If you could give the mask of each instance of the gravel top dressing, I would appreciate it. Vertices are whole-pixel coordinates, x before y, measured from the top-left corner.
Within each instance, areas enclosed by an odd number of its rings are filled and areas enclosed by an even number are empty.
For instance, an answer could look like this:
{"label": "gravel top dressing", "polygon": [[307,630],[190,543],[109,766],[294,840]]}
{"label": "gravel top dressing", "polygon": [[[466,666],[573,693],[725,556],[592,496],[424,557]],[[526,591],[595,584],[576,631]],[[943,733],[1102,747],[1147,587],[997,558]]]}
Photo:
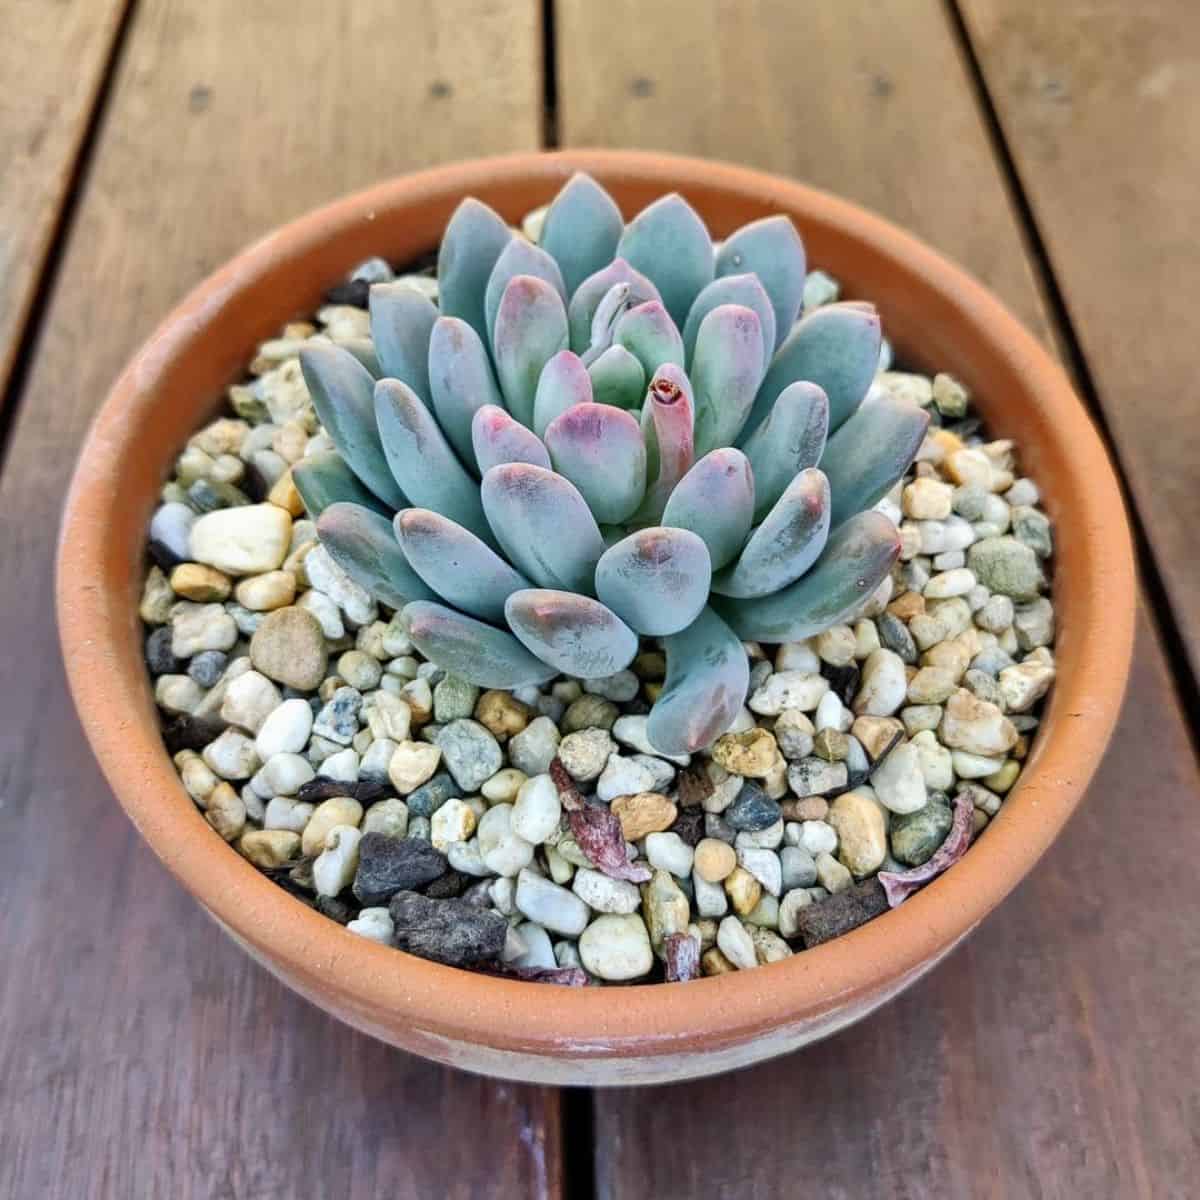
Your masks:
{"label": "gravel top dressing", "polygon": [[[292,473],[297,464],[332,451],[300,366],[301,349],[341,347],[372,364],[369,286],[395,280],[386,262],[364,262],[310,322],[295,322],[261,345],[244,381],[228,389],[228,412],[196,433],[177,460],[149,528],[147,572],[139,611],[165,739],[185,787],[216,835],[289,892],[358,935],[446,964],[564,985],[678,981],[765,966],[845,933],[900,903],[958,860],[994,817],[1018,779],[1054,676],[1054,610],[1048,592],[1052,529],[1012,442],[988,440],[956,379],[892,370],[886,341],[869,395],[917,405],[932,420],[909,470],[866,515],[898,528],[901,552],[880,584],[824,631],[800,641],[742,642],[749,682],[713,738],[691,753],[661,753],[649,733],[651,709],[671,687],[663,638],[636,634],[627,667],[589,679],[546,670],[542,682],[482,688],[424,658],[409,620],[344,570],[318,538]],[[807,314],[838,301],[838,283],[818,270],[803,282]],[[436,302],[439,282],[429,268],[399,281]],[[724,605],[744,584],[727,572]],[[525,234],[536,240],[544,214],[527,219]]]}

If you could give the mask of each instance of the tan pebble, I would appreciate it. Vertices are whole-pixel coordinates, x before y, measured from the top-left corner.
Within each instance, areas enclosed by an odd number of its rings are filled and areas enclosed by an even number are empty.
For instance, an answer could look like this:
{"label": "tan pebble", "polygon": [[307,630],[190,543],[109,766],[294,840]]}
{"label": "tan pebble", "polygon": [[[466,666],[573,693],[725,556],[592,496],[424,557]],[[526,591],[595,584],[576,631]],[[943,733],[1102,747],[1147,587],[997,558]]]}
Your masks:
{"label": "tan pebble", "polygon": [[306,857],[318,854],[324,849],[326,837],[333,828],[344,825],[358,827],[363,817],[363,809],[359,802],[350,797],[332,797],[319,804],[313,812],[303,831],[301,845],[302,852]]}
{"label": "tan pebble", "polygon": [[701,878],[710,883],[720,883],[730,875],[737,866],[736,853],[732,846],[718,839],[712,838],[704,838],[696,846],[694,856],[694,869]]}
{"label": "tan pebble", "polygon": [[712,760],[732,774],[750,778],[762,778],[769,774],[774,766],[778,752],[777,744],[773,734],[763,728],[754,728],[741,733],[727,734],[718,739],[712,749]]}
{"label": "tan pebble", "polygon": [[433,713],[433,701],[432,690],[427,680],[422,677],[408,681],[401,689],[400,696],[408,706],[410,710],[412,723],[417,726],[423,725],[429,721]]}
{"label": "tan pebble", "polygon": [[251,638],[250,659],[258,670],[275,681],[302,691],[308,691],[318,686],[323,679],[327,665],[327,647],[320,624],[310,612],[297,606],[288,606],[268,612]]}
{"label": "tan pebble", "polygon": [[946,702],[939,730],[939,740],[949,748],[965,751],[970,754],[984,756],[1003,755],[1015,745],[1018,737],[1017,730],[996,705],[978,699],[965,689],[960,689]]}
{"label": "tan pebble", "polygon": [[296,580],[292,572],[278,570],[242,579],[236,587],[235,596],[238,603],[252,611],[269,611],[292,604],[296,593]]}
{"label": "tan pebble", "polygon": [[829,808],[828,822],[839,834],[838,857],[842,864],[856,876],[861,878],[877,870],[884,861],[888,845],[887,838],[888,820],[886,812],[870,788],[862,787],[843,794],[834,799]]}
{"label": "tan pebble", "polygon": [[663,688],[663,683],[656,681],[648,681],[643,685],[643,689],[646,699],[652,704],[657,702],[661,695]]}
{"label": "tan pebble", "polygon": [[876,761],[885,755],[904,734],[904,727],[901,721],[893,717],[861,716],[855,720],[851,730],[852,735],[858,740],[872,761]]}
{"label": "tan pebble", "polygon": [[641,888],[643,907],[643,916],[655,953],[661,953],[664,939],[669,935],[686,931],[690,915],[690,906],[686,894],[681,890],[669,871],[660,868],[655,870],[650,881]]}
{"label": "tan pebble", "polygon": [[222,782],[215,787],[208,797],[206,803],[205,819],[225,841],[232,841],[240,835],[245,827],[246,817],[246,806],[237,792],[228,782]]}
{"label": "tan pebble", "polygon": [[157,566],[152,566],[145,579],[139,609],[139,615],[144,622],[151,625],[163,624],[169,619],[171,608],[176,601],[176,597],[164,572]]}
{"label": "tan pebble", "polygon": [[475,706],[475,718],[501,742],[525,729],[533,715],[532,710],[507,692],[499,690],[488,690],[481,695]]}
{"label": "tan pebble", "polygon": [[250,428],[246,421],[232,418],[220,418],[199,431],[189,439],[189,444],[195,446],[211,455],[237,454]]}
{"label": "tan pebble", "polygon": [[793,952],[784,939],[771,930],[757,925],[750,931],[750,935],[758,962],[763,965],[780,961],[792,956]]}
{"label": "tan pebble", "polygon": [[956,682],[960,679],[967,669],[974,654],[967,642],[955,638],[930,647],[921,655],[921,664],[926,667],[937,667],[945,669]]}
{"label": "tan pebble", "polygon": [[735,911],[741,916],[745,916],[752,912],[759,902],[762,894],[762,884],[744,867],[738,866],[723,880],[723,887]]}
{"label": "tan pebble", "polygon": [[909,591],[903,593],[888,605],[887,611],[901,620],[907,622],[917,616],[925,613],[926,602],[924,596],[917,592]]}
{"label": "tan pebble", "polygon": [[846,734],[836,729],[826,728],[819,731],[814,738],[814,754],[828,762],[836,762],[843,761],[847,758],[849,751],[849,742]]}
{"label": "tan pebble", "polygon": [[328,703],[340,688],[347,686],[345,681],[335,673],[326,677],[322,680],[317,693],[320,700],[324,703]]}
{"label": "tan pebble", "polygon": [[946,474],[956,483],[963,486],[974,485],[991,491],[993,482],[993,467],[987,455],[981,449],[965,448],[947,454],[945,461]]}
{"label": "tan pebble", "polygon": [[291,468],[288,468],[276,481],[269,491],[267,498],[268,502],[285,511],[294,518],[298,518],[304,515],[305,511],[303,500],[295,485]]}
{"label": "tan pebble", "polygon": [[398,744],[389,763],[388,770],[389,779],[400,795],[407,795],[432,777],[441,761],[441,752],[438,747],[426,742],[406,741]]}
{"label": "tan pebble", "polygon": [[1019,762],[1009,758],[997,772],[985,777],[982,781],[985,786],[991,790],[1002,794],[1007,793],[1012,787],[1019,776],[1021,768]]}
{"label": "tan pebble", "polygon": [[179,772],[185,789],[193,800],[201,807],[206,807],[207,798],[218,784],[218,779],[196,751],[185,750],[174,756],[173,760]]}
{"label": "tan pebble", "polygon": [[972,810],[972,826],[973,836],[979,834],[986,826],[989,822],[989,818],[987,814],[978,808]]}
{"label": "tan pebble", "polygon": [[525,773],[516,768],[508,767],[500,770],[483,783],[481,791],[485,799],[491,804],[511,803],[528,777]]}
{"label": "tan pebble", "polygon": [[704,952],[701,958],[701,971],[703,975],[708,977],[733,973],[736,969],[719,949],[715,945]]}
{"label": "tan pebble", "polygon": [[238,850],[251,862],[263,870],[274,870],[298,858],[300,854],[301,839],[298,834],[285,830],[274,829],[252,831],[242,835],[238,842]]}
{"label": "tan pebble", "polygon": [[186,562],[175,566],[170,577],[170,586],[176,594],[190,600],[201,603],[221,602],[231,594],[232,582],[228,576],[219,570],[199,563]]}
{"label": "tan pebble", "polygon": [[902,494],[902,510],[905,516],[915,520],[941,520],[950,516],[952,508],[953,488],[945,482],[928,478],[919,478],[905,487]]}
{"label": "tan pebble", "polygon": [[784,816],[789,820],[797,821],[816,820],[826,820],[829,808],[829,802],[823,797],[815,796],[785,801],[782,806]]}
{"label": "tan pebble", "polygon": [[957,688],[958,679],[952,670],[938,666],[925,666],[915,673],[909,681],[907,693],[908,703],[915,705],[934,705],[941,704],[951,696]]}
{"label": "tan pebble", "polygon": [[700,939],[702,953],[715,946],[718,927],[718,922],[712,918],[700,918],[689,926],[689,932]]}
{"label": "tan pebble", "polygon": [[611,803],[611,810],[620,820],[623,835],[627,841],[636,842],[650,833],[664,831],[673,824],[677,816],[677,806],[663,794],[649,792],[643,792],[630,795],[616,797]]}
{"label": "tan pebble", "polygon": [[477,815],[469,805],[459,798],[451,798],[439,807],[434,813],[431,819],[431,842],[435,849],[445,852],[452,843],[468,841],[476,827]]}

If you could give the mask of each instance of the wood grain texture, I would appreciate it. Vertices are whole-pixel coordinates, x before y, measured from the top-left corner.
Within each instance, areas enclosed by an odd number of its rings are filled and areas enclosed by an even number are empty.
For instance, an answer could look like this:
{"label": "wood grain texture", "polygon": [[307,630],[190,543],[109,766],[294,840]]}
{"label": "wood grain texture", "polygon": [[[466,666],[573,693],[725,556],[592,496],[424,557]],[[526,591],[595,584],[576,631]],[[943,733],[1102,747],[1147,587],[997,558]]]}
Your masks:
{"label": "wood grain texture", "polygon": [[1200,490],[1200,391],[1196,383],[1196,346],[1200,336],[1200,240],[1196,235],[1196,198],[1200,167],[1200,8],[1191,0],[1122,4],[1115,0],[1067,0],[1047,5],[1034,0],[961,0],[960,9],[1066,305],[1187,646],[1194,675],[1200,676]]}
{"label": "wood grain texture", "polygon": [[1154,635],[1144,617],[1123,720],[1081,812],[1027,881],[945,964],[891,1005],[829,1041],[753,1070],[662,1090],[597,1093],[598,1155],[598,1196],[605,1200],[648,1196],[760,1200],[807,1195],[839,1200],[927,1200],[1024,1197],[1061,1200],[1192,1196],[1200,1145],[1195,1063],[1200,1060],[1200,1017],[1193,999],[1200,949],[1194,930],[1200,885],[1194,866],[1200,847],[1195,808],[1200,779]]}
{"label": "wood grain texture", "polygon": [[[1192,1064],[1200,1048],[1200,1018],[1187,997],[1200,957],[1190,915],[1200,898],[1193,862],[1200,851],[1194,808],[1200,777],[1155,635],[1143,619],[1135,674],[1119,731],[1081,815],[1034,874],[957,954],[899,1001],[831,1041],[752,1071],[660,1091],[597,1093],[597,1194],[603,1198],[711,1196],[741,1200],[813,1194],[848,1200],[870,1197],[1112,1197],[1188,1195],[1200,1143]],[[559,118],[564,143],[636,144],[742,161],[798,176],[856,199],[917,231],[983,279],[1048,340],[1042,297],[946,12],[939,4],[904,0],[797,6],[760,0],[739,4],[708,0],[677,10],[559,0]]]}
{"label": "wood grain texture", "polygon": [[558,1195],[560,1172],[557,1093],[477,1080],[400,1054],[326,1019],[254,966],[169,878],[129,826],[98,774],[66,695],[51,618],[53,531],[82,430],[125,358],[184,291],[247,240],[306,208],[384,176],[446,158],[538,145],[541,118],[539,18],[533,3],[442,0],[435,6],[281,0],[171,3],[148,0],[139,6],[27,384],[0,486],[0,609],[4,614],[5,689],[0,734],[0,1051],[0,1196],[211,1199],[215,1198]]}
{"label": "wood grain texture", "polygon": [[66,0],[51,4],[43,0],[9,0],[3,12],[0,50],[0,162],[4,165],[0,190],[0,408],[5,402],[9,380],[98,94],[128,0]]}
{"label": "wood grain texture", "polygon": [[967,267],[1008,301],[1019,317],[1049,342],[1045,312],[967,76],[963,59],[939,0],[844,0],[835,4],[796,4],[786,0],[696,0],[684,6],[623,1],[557,0],[558,127],[562,145],[653,148],[714,157],[778,172],[853,199],[909,228]]}

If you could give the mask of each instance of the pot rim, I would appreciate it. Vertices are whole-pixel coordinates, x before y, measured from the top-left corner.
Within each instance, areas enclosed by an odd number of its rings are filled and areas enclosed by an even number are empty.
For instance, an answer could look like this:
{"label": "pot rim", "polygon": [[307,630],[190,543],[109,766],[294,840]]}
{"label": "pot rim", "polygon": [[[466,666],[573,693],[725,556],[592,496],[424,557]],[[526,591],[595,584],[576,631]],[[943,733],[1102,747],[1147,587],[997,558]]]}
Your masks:
{"label": "pot rim", "polygon": [[[969,274],[896,225],[830,194],[756,170],[697,158],[632,151],[573,150],[475,159],[410,174],[349,195],[290,222],[249,246],[190,292],[128,363],[92,423],[67,497],[59,547],[56,604],[67,676],[85,733],[120,803],[161,861],[234,937],[307,995],[336,994],[339,1008],[361,1027],[379,1032],[382,1020],[433,1037],[563,1058],[666,1055],[702,1039],[706,1049],[734,1045],[781,1026],[805,1022],[900,984],[965,935],[1014,888],[1050,845],[1078,804],[1098,764],[1117,717],[1132,654],[1135,594],[1132,546],[1120,491],[1101,441],[1062,371],[1008,310]],[[377,211],[428,207],[500,184],[545,183],[547,195],[574,170],[590,171],[603,182],[726,193],[799,214],[926,280],[955,313],[1027,377],[1060,438],[1072,445],[1058,490],[1081,508],[1086,541],[1072,568],[1084,574],[1071,624],[1086,641],[1078,670],[1060,675],[1053,696],[1054,712],[1006,805],[964,859],[905,903],[840,937],[769,968],[701,979],[683,988],[658,985],[573,989],[522,982],[445,967],[356,936],[293,898],[212,834],[181,786],[156,724],[144,721],[145,683],[121,668],[129,656],[110,588],[75,583],[105,578],[110,513],[121,486],[120,463],[137,449],[138,430],[183,348],[205,340],[208,322],[229,297],[261,279],[281,258],[302,259],[346,229],[373,220]]]}

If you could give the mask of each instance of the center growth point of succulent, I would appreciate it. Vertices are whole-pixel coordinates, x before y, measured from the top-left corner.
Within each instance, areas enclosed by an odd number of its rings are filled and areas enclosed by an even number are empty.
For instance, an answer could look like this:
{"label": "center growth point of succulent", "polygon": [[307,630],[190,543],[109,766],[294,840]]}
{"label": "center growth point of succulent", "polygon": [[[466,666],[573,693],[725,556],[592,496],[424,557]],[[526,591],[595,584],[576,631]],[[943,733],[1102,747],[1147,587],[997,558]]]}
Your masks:
{"label": "center growth point of succulent", "polygon": [[667,662],[666,681],[649,714],[648,737],[662,754],[687,753],[707,745],[736,719],[746,694],[750,669],[742,640],[776,643],[809,637],[852,614],[886,577],[900,550],[896,527],[874,507],[906,470],[925,436],[928,414],[873,385],[882,338],[878,314],[868,303],[838,303],[801,313],[807,256],[798,232],[784,215],[756,220],[715,246],[701,218],[680,195],[663,196],[626,222],[612,197],[593,178],[577,173],[548,206],[537,245],[473,197],[458,205],[438,251],[437,304],[403,281],[374,285],[369,296],[371,339],[309,345],[300,362],[319,417],[338,450],[309,456],[294,471],[295,482],[330,556],[384,603],[401,611],[413,642],[429,661],[482,687],[515,688],[567,675],[588,680],[628,667],[644,638],[661,639]]}

